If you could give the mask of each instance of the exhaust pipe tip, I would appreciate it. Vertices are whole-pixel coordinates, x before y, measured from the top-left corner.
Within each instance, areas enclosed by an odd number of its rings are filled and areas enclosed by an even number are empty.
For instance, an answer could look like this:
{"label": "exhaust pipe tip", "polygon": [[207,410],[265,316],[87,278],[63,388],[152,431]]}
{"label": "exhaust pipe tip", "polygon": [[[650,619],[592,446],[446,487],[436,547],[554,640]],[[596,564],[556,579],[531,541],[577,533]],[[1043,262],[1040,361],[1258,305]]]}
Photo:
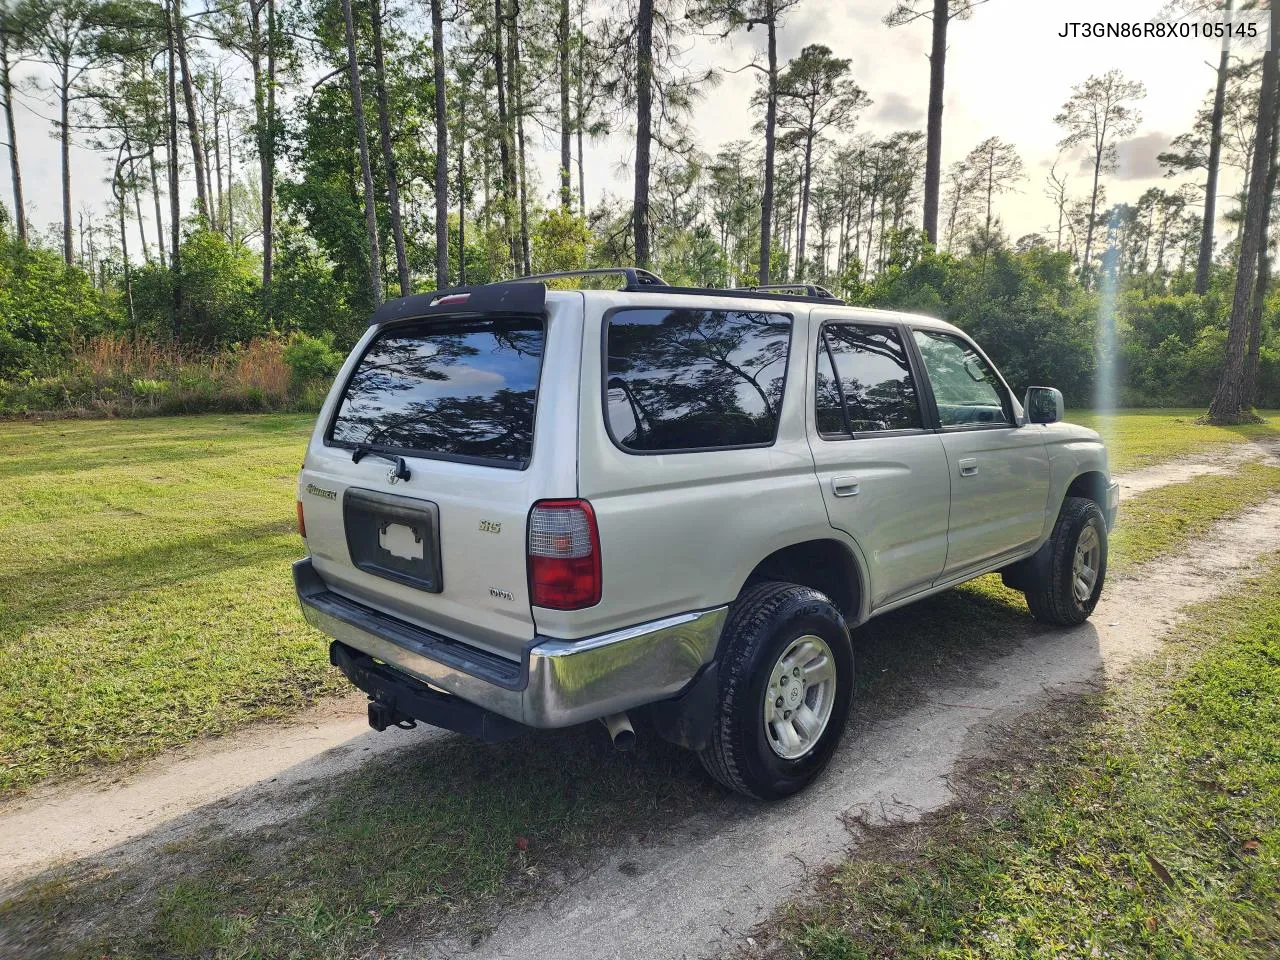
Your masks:
{"label": "exhaust pipe tip", "polygon": [[615,749],[621,752],[628,752],[634,750],[636,743],[636,734],[626,712],[606,716],[601,719],[607,729],[613,745]]}

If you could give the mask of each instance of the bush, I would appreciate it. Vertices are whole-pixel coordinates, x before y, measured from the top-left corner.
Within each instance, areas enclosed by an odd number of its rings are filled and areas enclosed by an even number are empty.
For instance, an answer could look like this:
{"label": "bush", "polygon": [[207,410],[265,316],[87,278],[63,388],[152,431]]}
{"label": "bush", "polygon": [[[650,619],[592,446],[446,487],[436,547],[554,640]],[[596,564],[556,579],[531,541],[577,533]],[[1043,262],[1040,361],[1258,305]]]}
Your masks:
{"label": "bush", "polygon": [[290,371],[290,384],[295,391],[300,392],[310,384],[322,381],[327,385],[343,362],[343,355],[333,349],[328,339],[298,333],[291,337],[284,349],[283,355]]}

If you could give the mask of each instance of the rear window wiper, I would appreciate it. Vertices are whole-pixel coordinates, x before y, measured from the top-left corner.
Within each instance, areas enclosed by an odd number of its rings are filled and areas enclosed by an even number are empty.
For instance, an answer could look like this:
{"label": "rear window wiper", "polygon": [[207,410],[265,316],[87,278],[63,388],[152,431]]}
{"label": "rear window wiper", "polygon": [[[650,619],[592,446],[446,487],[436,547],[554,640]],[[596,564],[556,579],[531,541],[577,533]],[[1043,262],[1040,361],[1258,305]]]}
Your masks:
{"label": "rear window wiper", "polygon": [[359,463],[365,456],[370,455],[383,459],[396,465],[394,475],[397,479],[406,481],[410,479],[411,473],[404,458],[400,456],[394,456],[376,451],[370,444],[358,444],[353,448],[352,463]]}

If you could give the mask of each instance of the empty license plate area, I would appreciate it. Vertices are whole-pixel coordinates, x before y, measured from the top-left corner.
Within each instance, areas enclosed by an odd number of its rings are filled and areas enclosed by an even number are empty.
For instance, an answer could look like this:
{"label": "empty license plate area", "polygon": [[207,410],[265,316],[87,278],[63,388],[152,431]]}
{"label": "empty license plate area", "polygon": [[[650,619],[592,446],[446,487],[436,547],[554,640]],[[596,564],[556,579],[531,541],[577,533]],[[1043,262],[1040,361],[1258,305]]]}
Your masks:
{"label": "empty license plate area", "polygon": [[441,592],[443,586],[439,544],[439,511],[434,502],[356,489],[347,489],[344,498],[344,524],[347,543],[352,562],[360,570],[430,592]]}

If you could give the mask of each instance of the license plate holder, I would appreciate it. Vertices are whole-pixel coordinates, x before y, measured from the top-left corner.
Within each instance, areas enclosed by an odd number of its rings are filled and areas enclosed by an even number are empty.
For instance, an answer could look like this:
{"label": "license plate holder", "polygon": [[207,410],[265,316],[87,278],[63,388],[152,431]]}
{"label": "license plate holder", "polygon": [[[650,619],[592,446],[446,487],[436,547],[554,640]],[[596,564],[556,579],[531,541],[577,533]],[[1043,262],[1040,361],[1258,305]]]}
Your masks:
{"label": "license plate holder", "polygon": [[435,502],[349,487],[344,495],[343,508],[345,534],[352,562],[359,570],[428,592],[439,593],[443,588],[439,538],[439,510]]}

